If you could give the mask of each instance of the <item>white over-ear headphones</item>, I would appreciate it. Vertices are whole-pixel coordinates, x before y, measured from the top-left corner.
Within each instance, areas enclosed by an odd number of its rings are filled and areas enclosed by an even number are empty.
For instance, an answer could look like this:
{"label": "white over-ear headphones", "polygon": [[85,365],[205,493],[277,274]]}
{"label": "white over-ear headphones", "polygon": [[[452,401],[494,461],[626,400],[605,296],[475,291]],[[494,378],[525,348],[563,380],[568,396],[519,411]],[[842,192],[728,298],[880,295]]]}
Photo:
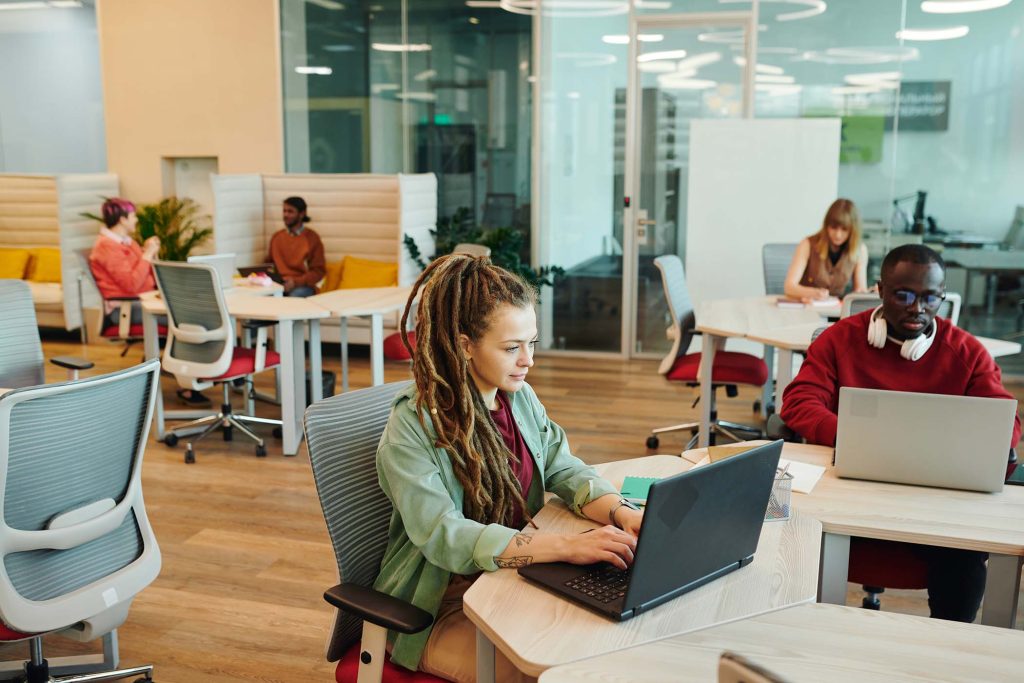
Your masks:
{"label": "white over-ear headphones", "polygon": [[[900,354],[905,360],[916,361],[925,355],[933,343],[937,329],[934,319],[930,327],[930,334],[928,331],[915,338],[900,342],[894,339],[893,341],[901,344]],[[886,319],[881,314],[882,306],[878,306],[871,315],[867,333],[867,341],[873,347],[880,349],[884,347],[888,338]]]}

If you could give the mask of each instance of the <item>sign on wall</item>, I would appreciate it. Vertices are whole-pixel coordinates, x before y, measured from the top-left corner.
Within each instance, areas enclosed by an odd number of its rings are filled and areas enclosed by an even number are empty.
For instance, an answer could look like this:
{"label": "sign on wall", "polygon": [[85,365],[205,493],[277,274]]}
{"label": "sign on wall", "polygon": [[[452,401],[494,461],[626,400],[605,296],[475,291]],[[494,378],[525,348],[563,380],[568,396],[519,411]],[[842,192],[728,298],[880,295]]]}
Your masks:
{"label": "sign on wall", "polygon": [[[899,131],[944,131],[948,130],[951,87],[951,81],[904,81],[900,83],[899,100]],[[891,130],[893,126],[892,117],[887,117],[886,129]]]}

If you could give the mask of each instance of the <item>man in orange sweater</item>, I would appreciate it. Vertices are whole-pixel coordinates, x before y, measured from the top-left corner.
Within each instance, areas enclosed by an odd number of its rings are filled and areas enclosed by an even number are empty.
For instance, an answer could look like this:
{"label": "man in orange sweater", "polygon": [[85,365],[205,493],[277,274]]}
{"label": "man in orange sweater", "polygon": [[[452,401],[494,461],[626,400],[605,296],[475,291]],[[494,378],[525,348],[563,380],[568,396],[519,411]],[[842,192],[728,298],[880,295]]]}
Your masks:
{"label": "man in orange sweater", "polygon": [[[118,325],[119,307],[110,299],[120,297],[136,297],[143,293],[157,288],[151,263],[157,258],[161,244],[157,236],[150,236],[141,247],[133,238],[138,221],[134,204],[124,199],[112,198],[104,202],[101,211],[104,224],[89,256],[90,268],[101,295],[107,301],[104,326]],[[201,406],[211,405],[209,399],[197,391],[179,389],[177,393],[180,400],[188,405]],[[140,302],[132,302],[131,325],[141,325],[142,310]]]}
{"label": "man in orange sweater", "polygon": [[[814,444],[835,446],[839,389],[843,386],[926,393],[1001,398],[1013,398],[1002,385],[1000,369],[976,337],[935,315],[945,295],[945,266],[939,254],[924,245],[904,245],[891,250],[882,263],[879,291],[882,303],[878,308],[845,318],[827,329],[808,349],[807,357],[796,378],[785,390],[781,417],[788,426]],[[974,621],[985,587],[987,554],[965,550],[905,544],[905,549],[927,563],[929,605],[932,617],[967,622]],[[873,341],[868,329],[884,323],[887,332],[880,348]],[[923,336],[931,341],[914,353],[904,347],[906,342]],[[1019,416],[1015,420],[1008,453],[1022,437]],[[935,429],[943,429],[942,415],[935,415]],[[850,556],[861,552],[853,545]],[[1012,474],[1013,458],[1006,474]]]}
{"label": "man in orange sweater", "polygon": [[283,204],[283,220],[286,227],[273,235],[270,242],[269,253],[265,261],[274,263],[276,271],[282,278],[286,296],[308,297],[317,292],[317,284],[324,278],[326,271],[324,247],[317,233],[304,225],[311,220],[307,214],[307,205],[303,198],[295,196],[284,199]]}

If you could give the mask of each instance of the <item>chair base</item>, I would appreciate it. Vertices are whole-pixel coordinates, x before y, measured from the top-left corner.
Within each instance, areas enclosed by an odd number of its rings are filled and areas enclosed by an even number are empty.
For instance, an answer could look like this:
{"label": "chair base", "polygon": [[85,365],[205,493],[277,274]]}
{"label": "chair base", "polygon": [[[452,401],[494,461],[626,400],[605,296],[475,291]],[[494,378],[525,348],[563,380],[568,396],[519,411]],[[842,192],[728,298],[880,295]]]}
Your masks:
{"label": "chair base", "polygon": [[[726,421],[712,419],[710,423],[709,438],[709,445],[716,445],[716,435],[722,435],[735,442],[745,441],[751,439],[763,438],[764,434],[759,428]],[[699,438],[698,434],[700,422],[680,424],[668,427],[653,429],[646,443],[647,449],[656,449],[661,445],[657,435],[672,432],[689,430],[693,434],[684,450],[689,450],[695,447]],[[744,435],[738,434],[745,431]]]}
{"label": "chair base", "polygon": [[194,444],[201,440],[217,429],[222,429],[224,441],[233,441],[233,430],[237,428],[241,433],[256,443],[255,453],[257,457],[266,457],[265,441],[246,426],[257,424],[281,426],[283,421],[246,415],[233,414],[230,398],[231,380],[222,382],[223,394],[223,403],[218,413],[201,418],[169,430],[164,439],[165,445],[174,446],[181,437],[196,435],[187,444],[184,458],[185,464],[195,464]]}
{"label": "chair base", "polygon": [[139,676],[134,683],[152,683],[153,666],[149,665],[113,670],[54,677],[50,675],[49,664],[42,654],[42,636],[32,638],[29,642],[30,659],[25,664],[25,676],[19,680],[25,683],[91,683],[118,680]]}

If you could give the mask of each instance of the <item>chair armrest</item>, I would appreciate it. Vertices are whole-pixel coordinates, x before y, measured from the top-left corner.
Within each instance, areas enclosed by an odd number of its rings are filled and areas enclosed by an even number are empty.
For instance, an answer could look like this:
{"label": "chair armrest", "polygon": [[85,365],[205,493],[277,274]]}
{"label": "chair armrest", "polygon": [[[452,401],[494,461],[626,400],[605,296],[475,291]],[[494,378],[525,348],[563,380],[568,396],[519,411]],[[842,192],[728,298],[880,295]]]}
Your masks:
{"label": "chair armrest", "polygon": [[127,301],[132,302],[142,300],[137,296],[126,296],[124,297],[104,297],[104,301]]}
{"label": "chair armrest", "polygon": [[1018,457],[1015,449],[1011,448],[1009,451],[1008,461],[1005,479],[1007,482],[1013,475],[1018,466]]}
{"label": "chair armrest", "polygon": [[324,594],[324,599],[333,606],[357,616],[376,625],[406,634],[418,633],[432,624],[434,618],[424,610],[392,596],[375,590],[371,588],[349,583],[342,583],[327,590]]}
{"label": "chair armrest", "polygon": [[50,362],[58,366],[71,370],[86,370],[94,367],[94,363],[85,359],[71,356],[62,356],[58,357],[50,358]]}

